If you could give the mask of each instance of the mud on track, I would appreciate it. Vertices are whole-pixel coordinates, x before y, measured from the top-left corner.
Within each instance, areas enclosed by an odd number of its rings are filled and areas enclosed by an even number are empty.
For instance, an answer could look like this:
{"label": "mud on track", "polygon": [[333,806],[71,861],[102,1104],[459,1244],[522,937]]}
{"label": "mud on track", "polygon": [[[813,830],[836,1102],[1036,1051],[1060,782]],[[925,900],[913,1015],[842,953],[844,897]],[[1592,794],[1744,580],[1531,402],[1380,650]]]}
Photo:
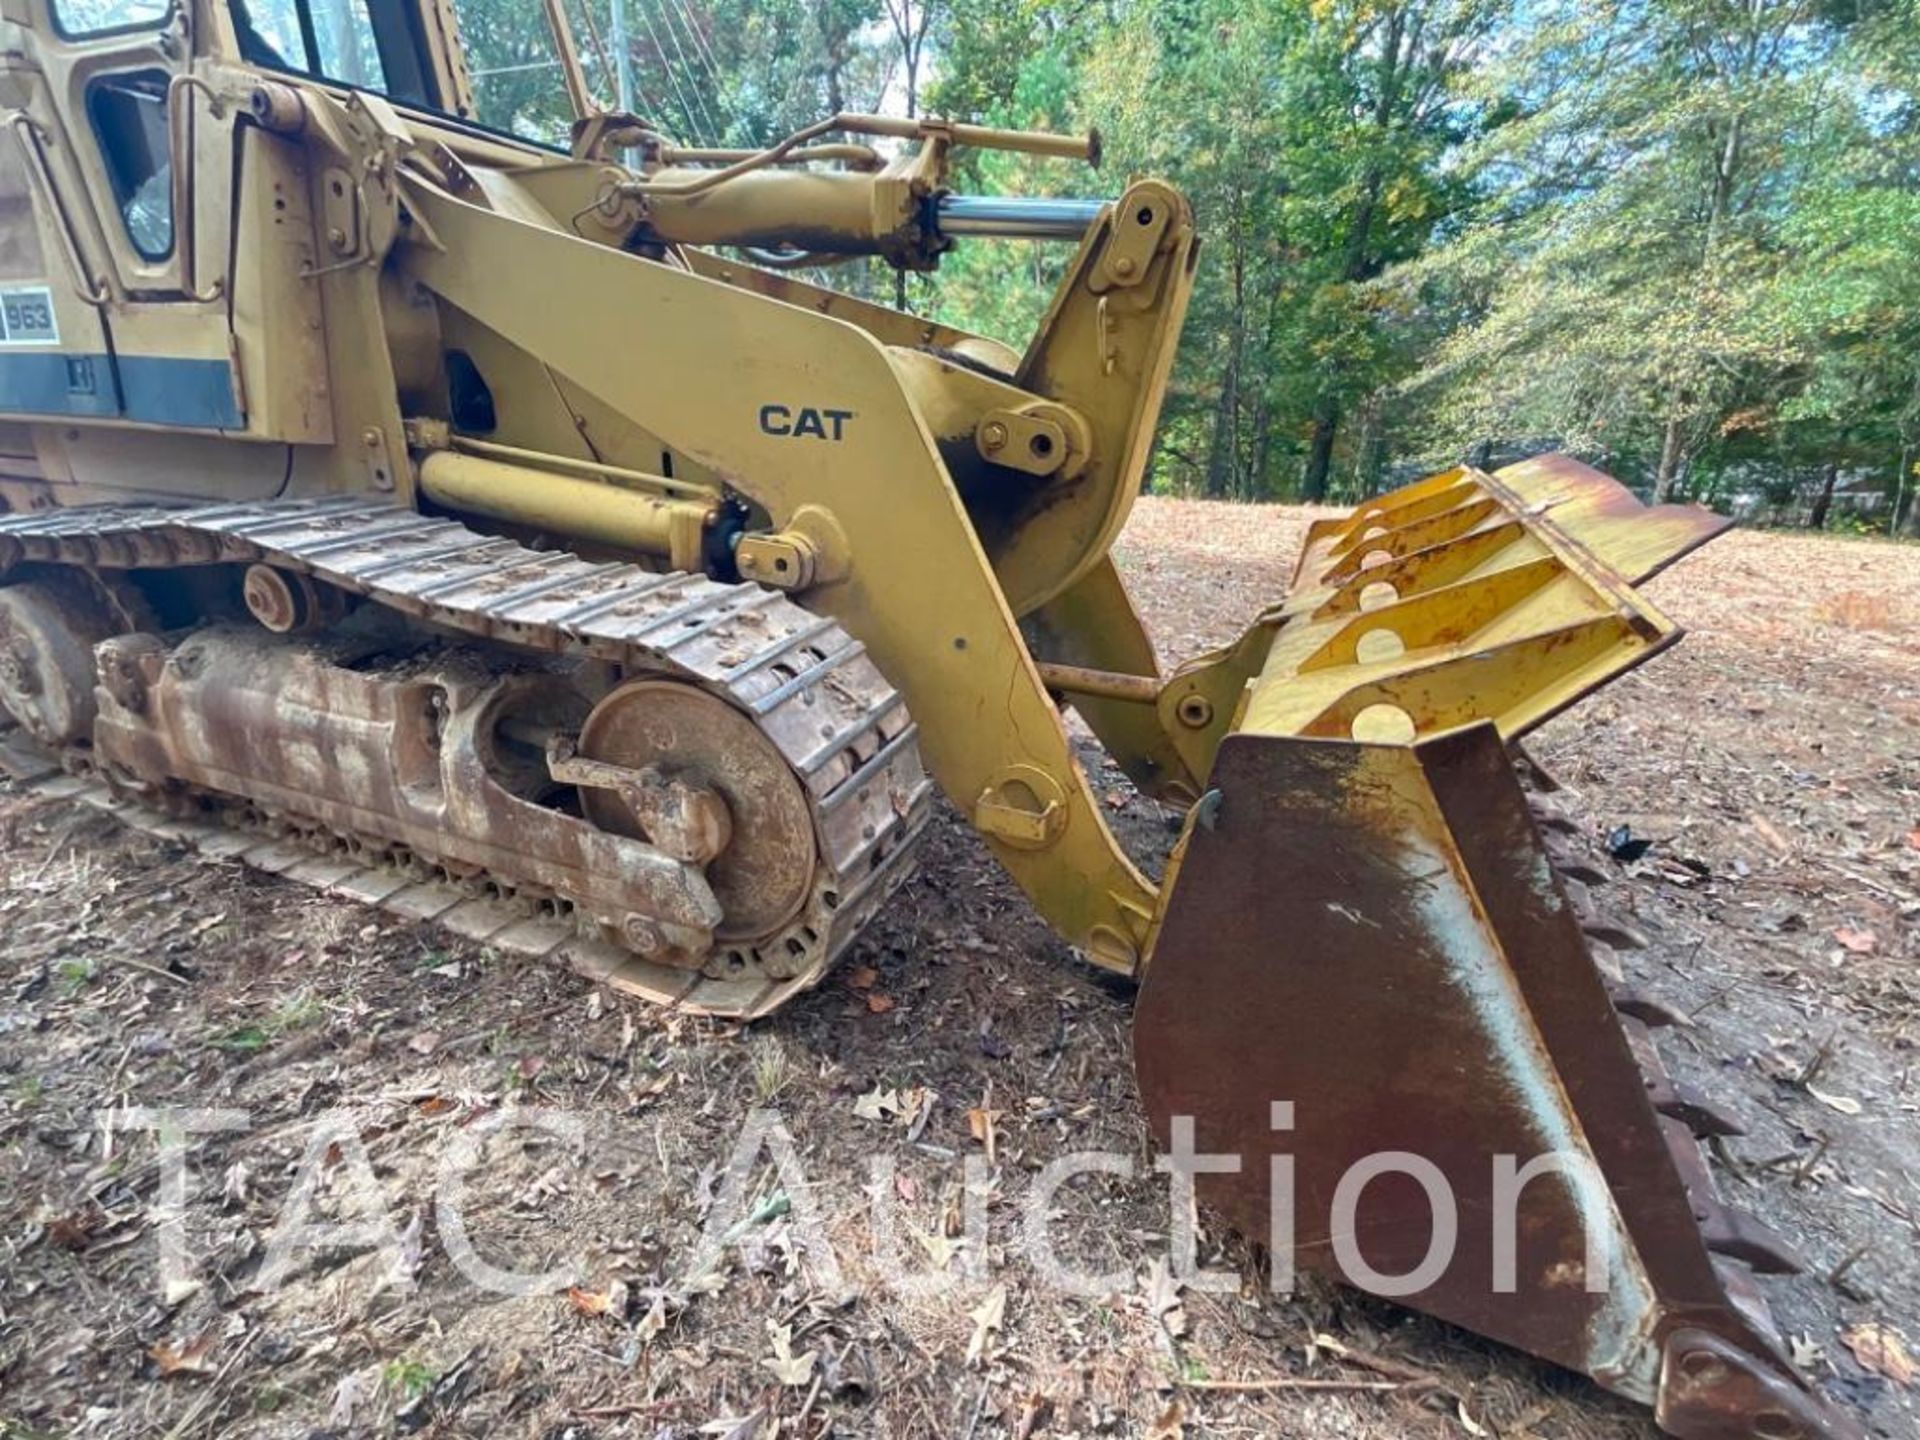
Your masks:
{"label": "mud on track", "polygon": [[[1126,990],[1095,975],[1049,934],[949,810],[936,821],[916,879],[826,985],[772,1022],[744,1030],[654,1013],[576,980],[127,833],[93,812],[0,790],[0,1435],[697,1435],[872,1435],[1651,1436],[1651,1420],[1585,1383],[1359,1295],[1316,1288],[1294,1299],[1171,1292],[1152,1277],[1169,1219],[1131,1087]],[[1737,532],[1653,583],[1649,594],[1693,632],[1684,644],[1549,727],[1531,744],[1593,834],[1593,863],[1616,875],[1601,899],[1649,941],[1623,957],[1630,974],[1696,1022],[1662,1036],[1669,1067],[1750,1121],[1722,1157],[1722,1190],[1800,1244],[1811,1271],[1768,1290],[1809,1368],[1888,1436],[1920,1435],[1916,1395],[1855,1358],[1877,1324],[1920,1338],[1920,1093],[1913,1074],[1920,999],[1920,549]],[[1118,552],[1168,658],[1223,639],[1282,587],[1306,512],[1145,501]],[[252,1128],[205,1138],[185,1230],[199,1285],[158,1293],[151,1136],[104,1136],[97,1113],[131,1105],[241,1108]],[[584,1157],[528,1131],[487,1138],[465,1180],[469,1232],[488,1261],[534,1271],[577,1260],[575,1292],[491,1295],[460,1274],[430,1203],[442,1162],[514,1105],[553,1105],[583,1117]],[[317,1130],[328,1115],[350,1116],[400,1242],[401,1276],[377,1250],[303,1253],[280,1288],[254,1285],[281,1206],[313,1151],[316,1214],[352,1217],[354,1148]],[[1019,1204],[1047,1160],[1088,1148],[1133,1156],[1135,1180],[1092,1180],[1060,1192],[1053,1229],[1065,1259],[1135,1277],[1109,1294],[1080,1300],[1039,1287],[1017,1252]],[[725,1158],[757,1106],[778,1111],[809,1183],[795,1206],[764,1154],[751,1171],[748,1223],[704,1274],[694,1269]],[[870,1230],[869,1153],[895,1158],[883,1188],[912,1270],[952,1281],[923,1295],[885,1286]],[[1166,817],[1098,768],[1094,779],[1129,839],[1151,854],[1169,837]],[[972,1197],[991,1217],[985,1256],[957,1248],[964,1158],[983,1159],[990,1112],[994,1161]],[[810,1201],[838,1263],[829,1275],[796,1239]],[[1612,859],[1603,840],[1621,825],[1655,844],[1631,864]],[[1203,1248],[1225,1268],[1245,1261],[1234,1243],[1208,1235]],[[995,1285],[1006,1287],[1002,1324],[982,1327]]]}

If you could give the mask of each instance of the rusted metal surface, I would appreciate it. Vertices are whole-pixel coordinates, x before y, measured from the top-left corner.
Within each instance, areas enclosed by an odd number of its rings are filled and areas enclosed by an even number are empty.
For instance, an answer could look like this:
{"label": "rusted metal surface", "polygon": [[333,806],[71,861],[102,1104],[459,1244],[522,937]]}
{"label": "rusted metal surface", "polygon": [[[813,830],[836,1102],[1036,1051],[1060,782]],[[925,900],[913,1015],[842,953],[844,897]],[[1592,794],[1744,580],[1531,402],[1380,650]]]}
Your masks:
{"label": "rusted metal surface", "polygon": [[[401,696],[458,682],[441,722],[466,715],[475,756],[484,753],[487,694],[479,681],[450,675],[430,681],[350,680],[321,656],[230,652],[233,637],[193,635],[180,646],[217,647],[204,666],[249,665],[260,680],[210,681],[190,696],[171,658],[151,676],[140,646],[112,658],[122,692],[169,717],[158,729],[127,709],[118,732],[132,771],[156,777],[168,761],[192,761],[228,795],[260,790],[276,808],[360,840],[394,844],[456,874],[479,873],[498,889],[566,899],[597,920],[611,917],[626,954],[602,968],[634,967],[635,985],[717,1013],[756,1014],[819,979],[905,873],[932,794],[917,757],[917,732],[900,699],[845,631],[770,591],[545,552],[361,497],[176,509],[98,507],[0,519],[0,573],[26,562],[109,569],[260,564],[523,656],[607,662],[620,673],[671,681],[740,716],[800,795],[816,858],[798,904],[778,922],[750,934],[716,923],[714,945],[695,974],[660,960],[688,961],[698,939],[626,921],[647,907],[618,908],[613,879],[629,860],[623,841],[673,863],[654,847],[571,821],[591,842],[549,818],[539,846],[489,829],[505,811],[527,803],[512,787],[479,790],[461,829],[431,828],[409,809],[405,766],[435,767],[409,752],[391,710]],[[361,729],[318,723],[310,735],[254,709],[269,684],[311,688],[318,708],[362,711]],[[234,735],[251,735],[270,753],[233,765]],[[477,786],[480,777],[440,770],[443,790]],[[223,716],[208,735],[194,733],[206,715]],[[491,774],[511,768],[511,757],[494,757]],[[446,764],[466,763],[459,743]],[[289,644],[249,634],[261,646]]]}
{"label": "rusted metal surface", "polygon": [[528,703],[541,703],[564,678],[540,673],[499,675],[480,663],[453,658],[368,673],[353,649],[287,643],[257,629],[214,627],[191,634],[170,652],[138,711],[110,700],[95,729],[95,748],[102,759],[157,787],[175,779],[254,802],[265,811],[315,820],[335,832],[400,845],[452,869],[496,876],[562,904],[611,937],[651,931],[661,937],[650,959],[698,967],[712,950],[722,911],[701,869],[514,793],[500,782],[491,754],[501,717]]}
{"label": "rusted metal surface", "polygon": [[1037,667],[1043,681],[1050,690],[1074,697],[1090,697],[1152,707],[1159,698],[1162,683],[1157,676],[1129,674],[1058,662],[1040,662]]}
{"label": "rusted metal surface", "polygon": [[[1432,1237],[1429,1197],[1407,1174],[1387,1173],[1365,1186],[1350,1235],[1334,1226],[1335,1193],[1355,1165],[1384,1152],[1410,1153],[1437,1168],[1458,1204],[1458,1242],[1443,1273],[1401,1301],[1596,1377],[1602,1384],[1670,1412],[1672,1433],[1696,1440],[1753,1434],[1853,1436],[1851,1421],[1808,1390],[1785,1358],[1750,1281],[1730,1279],[1714,1251],[1747,1255],[1744,1218],[1718,1204],[1687,1126],[1659,1115],[1494,728],[1484,723],[1408,746],[1238,734],[1223,742],[1211,783],[1218,795],[1188,832],[1137,1013],[1134,1037],[1143,1097],[1163,1143],[1173,1116],[1195,1116],[1199,1149],[1239,1155],[1238,1174],[1201,1174],[1198,1194],[1256,1240],[1270,1235],[1270,1157],[1294,1156],[1297,1264],[1356,1280],[1337,1243],[1382,1275],[1403,1276],[1422,1266]],[[1522,1167],[1548,1153],[1575,1158],[1605,1182],[1592,1188],[1565,1169],[1531,1179],[1514,1205],[1512,1293],[1496,1289],[1497,1155]],[[1725,1351],[1718,1378],[1691,1375],[1682,1400],[1665,1357],[1682,1333],[1710,1335]],[[1797,1429],[1758,1429],[1777,1390],[1794,1397]],[[1274,1130],[1274,1103],[1292,1103],[1292,1129]]]}
{"label": "rusted metal surface", "polygon": [[[677,782],[709,787],[726,801],[732,839],[710,868],[713,885],[724,904],[723,936],[752,938],[788,923],[805,903],[816,864],[812,820],[804,791],[785,759],[762,739],[761,732],[746,715],[709,694],[663,680],[629,681],[599,703],[580,734],[579,751],[586,758],[634,770],[670,768]],[[653,798],[623,789],[596,787],[581,792],[586,815],[601,829],[616,835],[651,836],[657,833],[661,797]]]}
{"label": "rusted metal surface", "polygon": [[61,746],[88,735],[95,715],[93,645],[112,632],[112,622],[104,607],[79,577],[54,575],[0,588],[0,702],[40,743]]}
{"label": "rusted metal surface", "polygon": [[1495,472],[1488,480],[1525,513],[1546,517],[1560,532],[1573,538],[1599,561],[1636,586],[1733,526],[1734,520],[1689,503],[1646,507],[1608,475],[1565,455],[1552,454],[1520,462]]}
{"label": "rusted metal surface", "polygon": [[[1193,1117],[1199,1151],[1238,1156],[1237,1173],[1200,1173],[1197,1192],[1255,1240],[1272,1240],[1272,1160],[1293,1160],[1294,1263],[1367,1285],[1421,1271],[1435,1236],[1433,1200],[1412,1171],[1428,1166],[1454,1204],[1458,1228],[1450,1256],[1394,1298],[1575,1369],[1656,1408],[1665,1427],[1688,1440],[1854,1436],[1853,1420],[1810,1389],[1787,1359],[1753,1275],[1796,1268],[1790,1249],[1756,1220],[1720,1202],[1695,1137],[1739,1132],[1739,1121],[1671,1081],[1649,1031],[1672,1017],[1597,965],[1587,943],[1637,944],[1592,911],[1583,868],[1565,884],[1530,810],[1507,743],[1678,638],[1680,631],[1632,586],[1729,523],[1695,507],[1647,507],[1611,478],[1562,456],[1488,473],[1461,466],[1314,525],[1230,731],[1218,740],[1204,797],[1175,856],[1134,1030],[1142,1094],[1164,1144],[1177,1116]],[[1340,1213],[1341,1184],[1385,1155],[1396,1158]]]}

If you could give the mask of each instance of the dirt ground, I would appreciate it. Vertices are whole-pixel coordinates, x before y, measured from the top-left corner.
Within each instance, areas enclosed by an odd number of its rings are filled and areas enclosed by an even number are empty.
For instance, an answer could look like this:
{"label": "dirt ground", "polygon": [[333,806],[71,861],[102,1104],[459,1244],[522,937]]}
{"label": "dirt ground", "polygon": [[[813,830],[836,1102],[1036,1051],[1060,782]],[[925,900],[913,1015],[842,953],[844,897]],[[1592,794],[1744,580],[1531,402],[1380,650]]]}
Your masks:
{"label": "dirt ground", "polygon": [[[127,832],[93,811],[0,788],[0,1440],[42,1436],[957,1436],[1652,1436],[1651,1418],[1582,1380],[1357,1293],[1313,1287],[1294,1299],[1173,1291],[1157,1268],[1170,1221],[1129,1073],[1129,997],[1053,938],[950,810],[934,823],[917,878],[825,986],[773,1020],[747,1029],[655,1012],[574,978]],[[1737,532],[1651,585],[1650,596],[1691,629],[1690,640],[1533,737],[1615,881],[1604,899],[1648,938],[1627,969],[1694,1022],[1662,1039],[1670,1067],[1750,1122],[1720,1153],[1721,1190],[1795,1241],[1809,1269],[1766,1289],[1805,1369],[1880,1436],[1920,1435],[1909,1345],[1920,1342],[1920,981],[1920,548]],[[1224,639],[1284,586],[1304,512],[1144,501],[1118,555],[1169,658]],[[1017,1254],[1019,1202],[1049,1159],[1099,1148],[1135,1158],[1135,1178],[1092,1179],[1059,1192],[1054,1229],[1075,1263],[1125,1280],[1081,1299],[1037,1285]],[[194,1136],[185,1209],[166,1210],[153,1134],[127,1128],[129,1106],[244,1110],[248,1128]],[[464,1233],[489,1265],[572,1274],[508,1296],[477,1285],[433,1196],[446,1170],[465,1183]],[[1094,776],[1131,837],[1164,846],[1169,822],[1106,769]],[[300,1220],[359,1225],[350,1245],[291,1247],[278,1285],[262,1276]],[[783,1128],[732,1184],[724,1165],[757,1108]],[[160,1281],[160,1228],[176,1216],[193,1273]],[[577,1116],[577,1138],[499,1124],[535,1106]],[[898,1285],[868,1219],[878,1201],[915,1286]],[[1202,1251],[1226,1267],[1246,1259],[1232,1240],[1206,1234]],[[1652,847],[1624,862],[1605,847],[1622,826]],[[986,1236],[961,1239],[969,1206],[987,1215]]]}

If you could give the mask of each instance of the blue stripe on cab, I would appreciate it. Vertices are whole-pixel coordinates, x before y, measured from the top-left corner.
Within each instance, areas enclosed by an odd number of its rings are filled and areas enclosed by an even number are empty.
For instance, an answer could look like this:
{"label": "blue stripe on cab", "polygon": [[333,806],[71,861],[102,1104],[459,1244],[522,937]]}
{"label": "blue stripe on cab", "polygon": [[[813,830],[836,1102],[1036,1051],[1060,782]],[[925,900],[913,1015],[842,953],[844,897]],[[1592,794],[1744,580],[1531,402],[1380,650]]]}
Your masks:
{"label": "blue stripe on cab", "polygon": [[67,354],[56,351],[0,352],[0,411],[64,415],[114,417],[122,412],[110,355]]}
{"label": "blue stripe on cab", "polygon": [[116,360],[126,419],[203,428],[235,429],[244,427],[244,418],[236,404],[229,366],[225,360],[138,356],[120,356]]}
{"label": "blue stripe on cab", "polygon": [[157,424],[208,429],[244,429],[244,416],[235,398],[228,362],[217,359],[90,354],[0,349],[0,412],[128,419]]}

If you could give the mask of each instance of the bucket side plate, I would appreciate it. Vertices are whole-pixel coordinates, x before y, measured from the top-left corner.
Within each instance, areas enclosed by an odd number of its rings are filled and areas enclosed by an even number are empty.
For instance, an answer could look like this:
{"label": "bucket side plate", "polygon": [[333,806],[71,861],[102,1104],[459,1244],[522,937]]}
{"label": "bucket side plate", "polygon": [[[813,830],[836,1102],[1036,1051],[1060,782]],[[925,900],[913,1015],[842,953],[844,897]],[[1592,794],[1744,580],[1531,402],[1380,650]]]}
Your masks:
{"label": "bucket side plate", "polygon": [[[1284,1248],[1297,1268],[1320,1270],[1577,1370],[1655,1408],[1664,1426],[1687,1440],[1854,1436],[1855,1426],[1793,1371],[1751,1272],[1791,1267],[1784,1244],[1716,1198],[1694,1133],[1719,1117],[1679,1092],[1661,1069],[1634,997],[1594,966],[1578,912],[1527,801],[1508,742],[1677,638],[1679,631],[1632,584],[1720,532],[1727,522],[1691,507],[1645,507],[1608,476],[1560,456],[1497,472],[1452,470],[1313,527],[1261,668],[1243,692],[1173,862],[1135,1021],[1141,1092],[1163,1145],[1186,1116],[1199,1151],[1238,1157],[1239,1170],[1199,1172],[1196,1193],[1254,1241]],[[1276,1231],[1275,1175],[1285,1173],[1293,1202]]]}

